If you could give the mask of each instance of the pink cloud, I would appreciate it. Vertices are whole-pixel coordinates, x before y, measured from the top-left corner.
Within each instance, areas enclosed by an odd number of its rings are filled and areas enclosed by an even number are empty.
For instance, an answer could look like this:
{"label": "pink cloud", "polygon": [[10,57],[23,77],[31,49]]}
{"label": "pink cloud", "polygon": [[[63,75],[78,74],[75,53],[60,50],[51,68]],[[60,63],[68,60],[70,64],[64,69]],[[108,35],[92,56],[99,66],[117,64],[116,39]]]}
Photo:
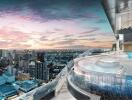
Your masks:
{"label": "pink cloud", "polygon": [[[32,16],[19,16],[21,15],[7,16],[6,14],[5,18],[0,16],[0,22],[1,20],[0,27],[0,40],[5,41],[7,42],[1,42],[0,48],[4,48],[25,49],[36,49],[38,48],[43,49],[48,48],[53,49],[57,47],[58,48],[63,48],[70,47],[72,43],[72,47],[76,47],[76,48],[80,46],[81,47],[96,47],[100,46],[100,47],[104,46],[106,47],[105,43],[106,44],[108,43],[108,47],[111,47],[112,44],[112,35],[100,36],[101,34],[103,35],[106,33],[101,33],[101,32],[100,28],[96,27],[89,26],[85,27],[83,25],[85,21],[75,20],[74,19],[70,20],[50,20],[46,22],[44,21],[39,22],[38,20],[34,20],[33,21]],[[97,42],[95,43],[96,40],[99,40],[98,45]],[[90,38],[91,35],[94,38]],[[111,41],[109,44],[107,41]],[[74,40],[76,41],[71,41]]]}
{"label": "pink cloud", "polygon": [[8,40],[7,41],[9,40],[16,41],[26,41],[29,37],[27,34],[22,32],[13,30],[8,28],[3,28],[5,29],[0,29],[0,38],[4,40]]}

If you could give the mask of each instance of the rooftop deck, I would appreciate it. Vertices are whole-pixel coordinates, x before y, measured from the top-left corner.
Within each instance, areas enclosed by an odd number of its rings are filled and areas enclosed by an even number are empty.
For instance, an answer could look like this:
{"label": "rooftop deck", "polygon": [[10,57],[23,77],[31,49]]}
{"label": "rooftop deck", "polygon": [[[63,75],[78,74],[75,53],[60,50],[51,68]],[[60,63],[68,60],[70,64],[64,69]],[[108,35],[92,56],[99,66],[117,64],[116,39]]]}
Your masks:
{"label": "rooftop deck", "polygon": [[4,85],[0,85],[0,95],[4,97],[1,98],[6,97],[6,98],[12,96],[19,94],[18,93],[14,86],[7,84],[2,84]]}
{"label": "rooftop deck", "polygon": [[125,100],[131,100],[132,98],[132,61],[131,57],[129,57],[127,53],[121,52],[110,52],[108,53],[102,53],[104,54],[90,56],[80,57],[74,60],[74,65],[68,77],[68,82],[74,89],[78,89],[79,92],[84,91],[81,93],[85,93],[88,96],[89,93],[95,94],[99,96],[101,96],[105,94],[109,94],[114,95],[117,97],[121,96],[121,98],[130,98],[128,99],[122,99]]}
{"label": "rooftop deck", "polygon": [[59,95],[57,95],[53,98],[50,100],[63,100],[61,99],[66,100],[76,100],[70,93],[67,88],[66,81],[65,84],[64,83],[59,93],[57,94]]}

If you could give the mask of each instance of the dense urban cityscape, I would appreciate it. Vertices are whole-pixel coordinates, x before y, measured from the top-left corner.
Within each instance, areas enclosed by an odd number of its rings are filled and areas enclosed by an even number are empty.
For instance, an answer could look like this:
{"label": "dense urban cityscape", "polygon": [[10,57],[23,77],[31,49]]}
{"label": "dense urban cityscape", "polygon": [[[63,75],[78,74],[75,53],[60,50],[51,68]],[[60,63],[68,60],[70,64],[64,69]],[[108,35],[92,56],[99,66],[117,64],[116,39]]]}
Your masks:
{"label": "dense urban cityscape", "polygon": [[0,80],[0,93],[1,98],[9,98],[9,97],[13,98],[13,96],[18,96],[22,94],[22,92],[26,93],[32,90],[33,89],[38,87],[51,81],[55,79],[56,77],[62,70],[67,64],[70,60],[72,60],[78,56],[80,54],[84,52],[84,50],[50,50],[46,51],[42,50],[38,51],[32,50],[0,50],[0,75],[1,73]]}

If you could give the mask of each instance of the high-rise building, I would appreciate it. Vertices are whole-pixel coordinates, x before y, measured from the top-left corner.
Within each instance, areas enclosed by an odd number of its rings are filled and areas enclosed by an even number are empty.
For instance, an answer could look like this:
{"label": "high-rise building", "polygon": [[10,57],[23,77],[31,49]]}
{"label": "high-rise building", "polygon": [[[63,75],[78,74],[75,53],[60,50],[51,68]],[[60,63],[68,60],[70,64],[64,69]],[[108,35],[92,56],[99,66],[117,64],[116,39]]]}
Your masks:
{"label": "high-rise building", "polygon": [[45,62],[45,53],[43,52],[38,52],[37,55],[37,61],[44,62]]}
{"label": "high-rise building", "polygon": [[29,64],[29,73],[31,77],[35,77],[36,70],[35,66],[35,62],[33,61],[32,60]]}
{"label": "high-rise building", "polygon": [[132,32],[131,30],[129,30],[130,27],[132,27],[132,0],[103,0],[103,3],[105,7],[105,10],[107,14],[112,27],[114,32],[117,39],[116,43],[117,49],[117,50],[132,51],[132,41],[127,42],[123,40],[126,39],[126,36],[129,36],[124,34],[128,34],[127,30],[125,33],[122,33],[121,29],[122,30],[127,29],[130,31],[129,33],[132,34]]}
{"label": "high-rise building", "polygon": [[8,57],[9,51],[7,50],[2,50],[2,57]]}
{"label": "high-rise building", "polygon": [[37,61],[35,67],[35,72],[36,70],[35,75],[36,73],[35,77],[38,79],[41,79],[47,81],[49,80],[49,70],[45,64],[44,62]]}
{"label": "high-rise building", "polygon": [[29,64],[28,69],[29,67],[28,73],[29,73],[31,77],[33,77],[37,79],[42,79],[40,80],[48,81],[49,79],[49,69],[47,68],[46,59],[46,54],[43,52],[37,52],[36,55],[37,55],[36,59],[37,57],[36,61],[31,61]]}

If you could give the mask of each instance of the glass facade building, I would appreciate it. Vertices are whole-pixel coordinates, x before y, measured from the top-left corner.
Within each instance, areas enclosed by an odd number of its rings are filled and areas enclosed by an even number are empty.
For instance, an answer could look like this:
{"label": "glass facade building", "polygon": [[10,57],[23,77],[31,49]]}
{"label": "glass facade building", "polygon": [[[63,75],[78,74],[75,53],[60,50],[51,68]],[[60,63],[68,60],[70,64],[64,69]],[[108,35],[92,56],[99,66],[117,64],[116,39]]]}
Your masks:
{"label": "glass facade building", "polygon": [[109,20],[112,26],[114,31],[116,32],[118,30],[131,27],[132,25],[132,0],[103,0],[103,5],[104,3],[105,10],[109,18]]}
{"label": "glass facade building", "polygon": [[[128,36],[129,33],[129,36],[132,36],[131,32],[132,33],[132,0],[103,0],[104,7],[107,14],[112,27],[114,32],[117,39],[116,43],[117,47],[117,51],[118,50],[130,51],[128,52],[132,51],[132,40],[128,42],[124,41],[124,38]],[[121,30],[125,30],[126,32],[124,33],[123,34]],[[130,32],[126,31],[129,30]]]}

